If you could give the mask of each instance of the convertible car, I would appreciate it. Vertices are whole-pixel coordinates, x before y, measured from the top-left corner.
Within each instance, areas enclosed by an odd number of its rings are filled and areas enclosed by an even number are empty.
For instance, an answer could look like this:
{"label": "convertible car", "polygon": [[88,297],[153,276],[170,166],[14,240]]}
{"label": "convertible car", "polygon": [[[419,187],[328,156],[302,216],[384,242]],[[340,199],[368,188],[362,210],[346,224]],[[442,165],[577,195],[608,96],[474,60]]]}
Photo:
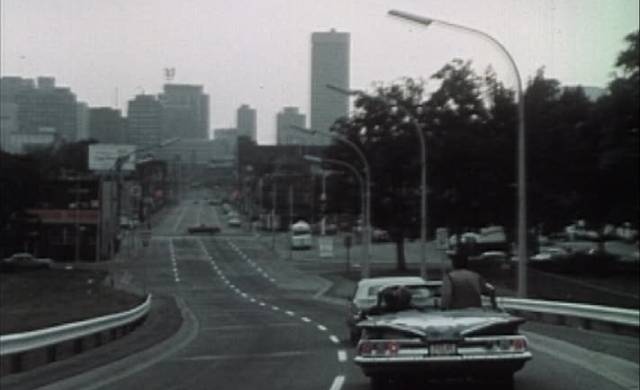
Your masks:
{"label": "convertible car", "polygon": [[[361,336],[356,348],[355,362],[370,379],[373,388],[386,388],[389,383],[408,380],[442,380],[491,382],[492,388],[513,389],[513,376],[532,356],[528,349],[526,337],[519,334],[518,329],[524,320],[506,313],[495,306],[450,310],[441,310],[439,306],[440,298],[436,293],[430,297],[420,296],[420,305],[415,305],[410,289],[397,285],[384,287],[378,294],[377,304],[366,311],[364,319],[355,325],[361,330]],[[408,298],[392,304],[383,297],[403,288]]]}

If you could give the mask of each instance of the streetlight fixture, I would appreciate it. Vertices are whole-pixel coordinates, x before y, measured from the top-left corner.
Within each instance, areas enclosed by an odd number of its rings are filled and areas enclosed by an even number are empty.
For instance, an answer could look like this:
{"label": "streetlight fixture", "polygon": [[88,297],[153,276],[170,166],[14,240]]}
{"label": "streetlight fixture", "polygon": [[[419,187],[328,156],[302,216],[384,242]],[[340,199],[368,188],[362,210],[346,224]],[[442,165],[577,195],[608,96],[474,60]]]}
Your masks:
{"label": "streetlight fixture", "polygon": [[518,148],[517,155],[518,177],[518,190],[517,194],[518,214],[518,241],[517,245],[518,249],[518,296],[525,299],[527,295],[527,265],[528,255],[527,250],[526,177],[526,158],[524,97],[522,85],[522,80],[514,59],[502,43],[490,35],[482,31],[472,28],[432,18],[420,16],[397,10],[390,10],[388,14],[395,17],[417,23],[427,27],[433,24],[441,25],[447,27],[477,35],[488,41],[493,45],[506,57],[511,68],[514,73],[516,80],[518,116]]}
{"label": "streetlight fixture", "polygon": [[[304,155],[303,158],[307,161],[312,163],[321,164],[325,163],[332,164],[344,167],[351,171],[354,175],[358,181],[359,186],[360,190],[361,206],[361,212],[364,216],[366,207],[366,191],[364,178],[362,176],[354,166],[344,161],[334,159],[326,158],[322,158],[317,156],[309,155]],[[365,264],[367,260],[367,249],[365,245],[363,245],[362,258],[362,264]]]}
{"label": "streetlight fixture", "polygon": [[319,135],[332,138],[336,140],[344,143],[354,150],[363,163],[364,170],[365,190],[365,200],[366,206],[363,213],[363,225],[364,241],[366,253],[366,260],[363,265],[362,270],[362,278],[368,278],[370,275],[370,269],[371,225],[370,214],[371,210],[370,191],[371,186],[370,167],[367,159],[362,150],[354,143],[344,136],[334,133],[329,133],[312,129],[308,129],[297,125],[291,125],[290,127],[296,130],[315,135]]}
{"label": "streetlight fixture", "polygon": [[137,153],[159,148],[162,148],[175,143],[179,141],[182,138],[177,137],[168,139],[157,144],[153,144],[143,148],[134,150],[130,152],[117,157],[110,171],[115,173],[116,183],[116,198],[117,196],[116,211],[117,225],[119,230],[121,207],[122,167],[129,158]]}
{"label": "streetlight fixture", "polygon": [[[420,239],[421,243],[420,248],[420,276],[425,279],[427,278],[426,253],[427,219],[427,172],[426,168],[427,164],[427,152],[426,139],[421,125],[416,121],[414,121],[416,132],[420,141],[421,165],[421,220]],[[354,95],[376,99],[376,97],[371,96],[361,90],[349,90],[331,84],[327,84],[326,87],[339,93],[346,95]]]}

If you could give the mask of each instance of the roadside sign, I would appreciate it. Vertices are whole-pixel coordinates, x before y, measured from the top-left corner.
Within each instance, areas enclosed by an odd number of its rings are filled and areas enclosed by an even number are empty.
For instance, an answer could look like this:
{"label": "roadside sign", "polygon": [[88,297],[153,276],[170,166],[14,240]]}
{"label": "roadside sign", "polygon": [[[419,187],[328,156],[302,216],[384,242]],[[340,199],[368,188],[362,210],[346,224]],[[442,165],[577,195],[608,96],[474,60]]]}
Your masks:
{"label": "roadside sign", "polygon": [[141,186],[137,184],[131,185],[130,192],[131,196],[135,197],[139,197],[141,194]]}
{"label": "roadside sign", "polygon": [[151,230],[149,229],[144,229],[139,232],[142,243],[142,245],[145,247],[149,246],[149,244],[151,237]]}
{"label": "roadside sign", "polygon": [[121,166],[121,171],[131,171],[135,170],[135,155],[136,145],[119,144],[104,144],[101,143],[89,145],[89,152],[88,161],[89,169],[93,171],[108,171],[116,168],[115,165],[118,158],[127,156],[127,158]]}
{"label": "roadside sign", "polygon": [[444,250],[448,249],[448,229],[446,228],[441,227],[436,229],[436,244],[438,249],[440,249]]}
{"label": "roadside sign", "polygon": [[319,253],[320,257],[323,258],[331,258],[334,256],[333,251],[333,238],[331,237],[319,237],[318,239]]}

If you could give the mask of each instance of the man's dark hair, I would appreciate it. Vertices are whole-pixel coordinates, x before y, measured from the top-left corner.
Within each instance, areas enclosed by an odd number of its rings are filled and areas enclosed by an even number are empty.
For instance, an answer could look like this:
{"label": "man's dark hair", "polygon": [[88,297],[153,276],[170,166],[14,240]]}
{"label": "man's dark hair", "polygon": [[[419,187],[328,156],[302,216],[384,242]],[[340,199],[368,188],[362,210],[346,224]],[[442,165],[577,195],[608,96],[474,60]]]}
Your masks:
{"label": "man's dark hair", "polygon": [[453,257],[452,255],[452,263],[453,269],[464,269],[468,268],[468,258],[469,254],[459,250]]}

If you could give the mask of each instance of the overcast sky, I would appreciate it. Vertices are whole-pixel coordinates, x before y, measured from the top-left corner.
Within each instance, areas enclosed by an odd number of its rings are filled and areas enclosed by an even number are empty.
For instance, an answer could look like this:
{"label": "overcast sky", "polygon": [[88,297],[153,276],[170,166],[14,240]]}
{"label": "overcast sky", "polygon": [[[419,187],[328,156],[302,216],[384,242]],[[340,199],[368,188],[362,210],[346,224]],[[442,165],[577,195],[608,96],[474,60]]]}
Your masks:
{"label": "overcast sky", "polygon": [[314,31],[327,31],[331,28],[351,33],[351,83],[353,88],[369,88],[374,81],[392,81],[404,76],[427,78],[453,58],[472,59],[480,73],[491,63],[504,83],[512,85],[514,79],[503,57],[490,45],[475,36],[436,26],[424,28],[386,15],[392,8],[458,23],[487,32],[503,43],[513,56],[525,82],[543,65],[547,76],[559,79],[565,85],[605,86],[610,79],[617,53],[624,47],[623,37],[638,28],[639,0],[320,0],[0,0],[1,71],[3,76],[36,77],[40,75],[55,76],[58,84],[71,87],[80,100],[95,106],[126,107],[126,102],[139,92],[159,93],[165,81],[163,67],[176,68],[175,83],[203,84],[211,102],[211,128],[235,127],[235,109],[245,102],[258,110],[258,139],[260,143],[274,143],[275,115],[284,106],[298,106],[309,117],[310,34]]}

